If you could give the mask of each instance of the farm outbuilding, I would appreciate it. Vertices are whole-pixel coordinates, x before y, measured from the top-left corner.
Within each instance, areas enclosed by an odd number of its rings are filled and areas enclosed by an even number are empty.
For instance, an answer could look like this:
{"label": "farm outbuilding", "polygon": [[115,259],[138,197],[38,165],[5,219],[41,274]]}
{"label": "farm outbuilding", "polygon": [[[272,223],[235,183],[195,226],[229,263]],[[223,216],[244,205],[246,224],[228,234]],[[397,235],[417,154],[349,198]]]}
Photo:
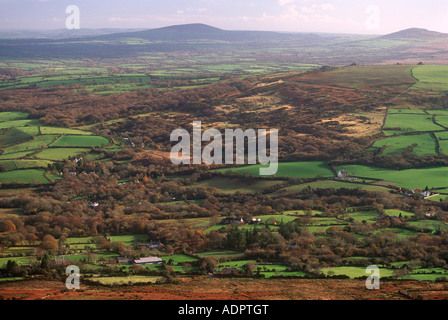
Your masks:
{"label": "farm outbuilding", "polygon": [[137,260],[134,260],[134,264],[142,265],[149,264],[161,264],[163,260],[157,257],[147,257],[145,258],[141,258]]}

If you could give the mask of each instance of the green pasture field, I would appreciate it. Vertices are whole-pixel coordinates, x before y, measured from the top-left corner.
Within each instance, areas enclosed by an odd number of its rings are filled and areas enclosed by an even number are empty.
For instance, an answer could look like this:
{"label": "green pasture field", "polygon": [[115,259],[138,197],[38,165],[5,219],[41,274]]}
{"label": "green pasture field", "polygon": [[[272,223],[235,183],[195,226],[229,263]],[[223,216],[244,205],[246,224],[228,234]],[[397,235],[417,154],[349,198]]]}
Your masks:
{"label": "green pasture field", "polygon": [[438,141],[444,140],[448,140],[448,131],[444,131],[446,132],[439,132],[435,133],[436,137],[440,140]]}
{"label": "green pasture field", "polygon": [[418,109],[414,109],[396,108],[390,108],[388,112],[390,113],[388,114],[414,114],[423,115],[427,115],[427,114],[424,110]]}
{"label": "green pasture field", "polygon": [[34,125],[32,126],[19,127],[19,130],[27,134],[32,136],[36,136],[40,134],[39,127],[40,126]]}
{"label": "green pasture field", "polygon": [[385,155],[391,155],[400,153],[404,151],[408,146],[416,145],[413,150],[413,153],[420,156],[429,155],[437,155],[437,144],[431,133],[425,133],[427,134],[413,135],[408,135],[392,137],[377,141],[373,145],[374,148],[379,148],[386,147],[383,153]]}
{"label": "green pasture field", "polygon": [[0,112],[0,122],[10,121],[15,120],[21,120],[26,119],[29,115],[28,113],[12,111],[13,112]]}
{"label": "green pasture field", "polygon": [[44,176],[45,170],[37,169],[28,169],[26,170],[16,170],[5,172],[0,172],[0,181],[4,183],[17,183],[28,184],[33,183],[44,184],[49,183],[49,180]]}
{"label": "green pasture field", "polygon": [[446,128],[448,128],[448,115],[438,115],[437,117],[436,115],[436,120],[437,124],[438,124]]}
{"label": "green pasture field", "polygon": [[367,212],[363,212],[349,213],[348,212],[347,217],[352,218],[354,222],[361,222],[365,221],[369,223],[372,223],[376,222],[375,218],[379,217],[379,214],[375,212],[369,212],[371,211]]}
{"label": "green pasture field", "polygon": [[244,254],[244,252],[241,252],[229,250],[209,250],[211,251],[206,251],[195,253],[202,258],[209,257],[213,257],[218,259],[221,258],[234,258],[240,256]]}
{"label": "green pasture field", "polygon": [[311,224],[315,226],[322,226],[341,225],[347,225],[347,223],[345,221],[337,219],[338,218],[328,217],[313,217],[312,220]]}
{"label": "green pasture field", "polygon": [[[326,233],[326,231],[332,226],[308,226],[304,228],[306,229],[310,232],[314,234],[322,234]],[[342,230],[344,226],[335,226],[338,230],[342,231]]]}
{"label": "green pasture field", "polygon": [[43,147],[45,147],[55,140],[59,136],[57,135],[41,135],[37,136],[32,140],[12,146],[8,147],[4,149],[4,154],[10,154],[24,151],[31,152],[37,151]]}
{"label": "green pasture field", "polygon": [[65,243],[66,244],[70,244],[68,245],[75,244],[84,244],[95,243],[95,238],[93,237],[73,237],[66,238]]}
{"label": "green pasture field", "polygon": [[299,217],[295,216],[288,215],[282,214],[284,215],[272,215],[256,216],[253,218],[261,219],[261,221],[263,224],[267,222],[268,220],[272,221],[276,223],[280,223],[282,222],[287,223],[295,220]]}
{"label": "green pasture field", "polygon": [[86,148],[48,148],[36,154],[35,157],[41,159],[47,160],[60,161],[77,156],[84,153],[88,152],[90,149]]}
{"label": "green pasture field", "polygon": [[0,268],[2,268],[6,267],[8,261],[10,260],[14,261],[19,265],[25,265],[33,262],[36,261],[36,257],[26,256],[22,257],[4,257],[0,258]]}
{"label": "green pasture field", "polygon": [[4,129],[12,127],[16,127],[16,128],[28,126],[36,126],[38,122],[38,120],[36,119],[23,119],[21,120],[16,120],[0,122],[0,129]]}
{"label": "green pasture field", "polygon": [[[298,162],[278,163],[278,171],[275,177],[292,177],[313,178],[318,176],[327,177],[333,177],[334,174],[324,161],[314,161],[310,162]],[[216,171],[223,172],[231,171],[254,176],[260,176],[259,169],[268,167],[270,165],[251,165],[242,167],[227,169],[219,169]]]}
{"label": "green pasture field", "polygon": [[13,153],[5,154],[1,154],[0,156],[0,160],[6,160],[4,159],[13,160],[18,159],[24,157],[25,157],[34,152],[36,151],[34,150],[30,150],[28,151],[24,151]]}
{"label": "green pasture field", "polygon": [[[371,273],[366,273],[366,269],[368,266],[364,267],[348,266],[343,266],[341,267],[322,268],[322,272],[326,275],[345,275],[353,279],[358,277],[362,277],[371,275]],[[388,277],[393,276],[393,269],[383,268],[379,268],[380,270],[380,276],[383,277]]]}
{"label": "green pasture field", "polygon": [[439,152],[442,154],[448,154],[448,140],[441,140],[443,141],[439,141],[439,147],[440,145]]}
{"label": "green pasture field", "polygon": [[22,169],[26,169],[41,168],[45,169],[49,166],[48,165],[52,163],[51,161],[41,160],[0,160],[0,165],[6,168],[9,172],[11,170]]}
{"label": "green pasture field", "polygon": [[431,110],[433,109],[428,109],[425,111],[429,114],[437,116],[448,116],[448,109],[437,109]]}
{"label": "green pasture field", "polygon": [[54,147],[100,147],[106,145],[110,143],[108,139],[103,137],[97,136],[91,136],[71,135],[65,135],[49,146]]}
{"label": "green pasture field", "polygon": [[33,138],[32,137],[32,136],[16,128],[12,128],[8,130],[4,133],[5,134],[0,135],[0,147],[5,147],[25,142]]}
{"label": "green pasture field", "polygon": [[236,269],[240,271],[244,271],[244,265],[251,263],[255,265],[255,271],[260,270],[260,274],[264,274],[266,278],[277,276],[290,276],[303,277],[309,274],[305,272],[299,271],[290,271],[288,266],[279,264],[268,264],[258,263],[254,260],[239,260],[233,261],[225,262],[218,264],[217,268],[218,272],[225,268],[232,268]]}
{"label": "green pasture field", "polygon": [[431,229],[433,233],[434,232],[440,230],[446,232],[448,231],[448,225],[441,221],[429,220],[421,220],[417,221],[414,221],[408,222],[409,225],[420,228],[425,229]]}
{"label": "green pasture field", "polygon": [[419,80],[412,88],[413,90],[438,91],[444,91],[448,90],[448,66],[423,65],[414,67],[412,71],[415,78]]}
{"label": "green pasture field", "polygon": [[139,243],[147,243],[148,241],[148,235],[142,234],[136,234],[132,235],[128,235],[112,236],[110,238],[111,242],[121,242],[128,246],[131,245],[135,245]]}
{"label": "green pasture field", "polygon": [[411,67],[403,65],[391,66],[392,65],[384,66],[359,66],[344,68],[340,68],[325,73],[324,77],[320,77],[314,81],[324,85],[332,85],[336,84],[339,86],[357,89],[359,88],[367,89],[370,87],[374,88],[380,85],[389,84],[392,86],[405,83],[411,85],[415,82],[410,73]]}
{"label": "green pasture field", "polygon": [[388,227],[389,228],[376,230],[372,233],[377,235],[380,234],[395,234],[398,240],[409,239],[407,238],[413,237],[418,235],[420,233],[414,231],[402,228],[398,228]]}
{"label": "green pasture field", "polygon": [[437,202],[448,202],[448,195],[444,194],[443,196],[442,194],[440,195],[434,196],[427,199],[428,200],[434,201]]}
{"label": "green pasture field", "polygon": [[[406,114],[393,113],[388,115],[384,128],[387,135],[399,134],[403,133],[412,132],[425,132],[440,131],[444,130],[444,128],[433,123],[432,115]],[[386,130],[391,128],[400,128],[400,130]]]}
{"label": "green pasture field", "polygon": [[347,170],[351,176],[354,176],[380,179],[391,182],[392,185],[394,185],[411,189],[416,188],[426,188],[427,185],[430,188],[444,188],[448,187],[448,167],[433,167],[414,169],[400,170],[396,170],[357,165],[338,166],[338,170]]}
{"label": "green pasture field", "polygon": [[401,213],[402,217],[411,217],[415,215],[414,213],[403,211],[405,210],[393,209],[386,209],[385,212],[386,215],[391,216],[396,216],[398,217]]}
{"label": "green pasture field", "polygon": [[216,188],[225,193],[234,193],[238,192],[245,193],[251,193],[262,192],[270,187],[283,183],[283,181],[279,180],[255,180],[235,178],[215,177],[210,179],[197,182],[193,185],[196,186],[211,187]]}
{"label": "green pasture field", "polygon": [[163,261],[168,262],[171,260],[172,260],[174,265],[178,265],[180,263],[189,263],[199,261],[199,259],[195,257],[192,257],[187,255],[181,254],[173,254],[175,255],[161,257],[161,258]]}
{"label": "green pasture field", "polygon": [[63,134],[68,135],[90,135],[94,134],[92,132],[76,129],[57,127],[56,127],[40,126],[40,130],[42,134],[46,135],[51,134],[55,134],[59,135]]}
{"label": "green pasture field", "polygon": [[273,194],[279,194],[299,192],[307,188],[316,189],[339,189],[343,188],[350,189],[360,188],[364,190],[371,191],[387,192],[391,189],[385,187],[355,183],[344,182],[340,181],[330,180],[321,180],[313,182],[297,185],[284,188],[277,191]]}

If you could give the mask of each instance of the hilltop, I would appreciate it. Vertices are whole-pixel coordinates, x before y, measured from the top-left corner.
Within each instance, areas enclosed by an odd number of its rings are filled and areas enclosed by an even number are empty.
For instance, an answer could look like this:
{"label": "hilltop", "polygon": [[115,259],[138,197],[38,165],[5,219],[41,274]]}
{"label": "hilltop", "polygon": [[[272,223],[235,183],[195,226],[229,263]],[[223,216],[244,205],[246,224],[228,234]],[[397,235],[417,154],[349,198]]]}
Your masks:
{"label": "hilltop", "polygon": [[200,40],[231,41],[242,41],[296,39],[318,39],[321,37],[313,34],[289,34],[277,32],[265,31],[233,31],[225,30],[204,24],[196,23],[194,24],[190,24],[176,25],[134,32],[119,33],[99,36],[94,38],[98,40],[116,40],[126,38],[136,38],[145,40],[160,41],[177,41]]}
{"label": "hilltop", "polygon": [[448,34],[442,33],[421,28],[410,28],[396,32],[380,37],[384,39],[405,40],[421,40],[425,41],[437,39],[444,39],[442,38],[448,39]]}

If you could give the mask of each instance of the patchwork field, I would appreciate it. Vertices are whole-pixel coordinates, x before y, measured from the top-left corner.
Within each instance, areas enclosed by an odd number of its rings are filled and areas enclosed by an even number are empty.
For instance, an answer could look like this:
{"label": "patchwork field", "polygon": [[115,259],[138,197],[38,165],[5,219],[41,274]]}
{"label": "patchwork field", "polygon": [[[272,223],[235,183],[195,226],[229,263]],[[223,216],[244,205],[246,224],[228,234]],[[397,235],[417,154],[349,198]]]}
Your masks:
{"label": "patchwork field", "polygon": [[0,172],[0,180],[2,183],[35,184],[42,184],[49,183],[49,180],[45,176],[45,170],[33,169],[27,170],[16,170],[5,172]]}
{"label": "patchwork field", "polygon": [[[320,176],[325,177],[333,177],[334,174],[324,161],[315,161],[313,162],[299,162],[283,163],[279,163],[278,170],[276,177],[293,177],[312,178]],[[230,171],[237,172],[243,174],[247,174],[253,176],[259,176],[259,169],[261,168],[268,167],[268,165],[253,165],[249,166],[241,167],[229,169],[220,169],[217,171],[222,172]]]}
{"label": "patchwork field", "polygon": [[429,155],[437,155],[437,143],[435,140],[433,135],[429,133],[424,134],[416,135],[407,135],[392,137],[377,141],[373,145],[374,148],[384,148],[383,155],[393,155],[398,153],[402,153],[405,149],[411,146],[413,147],[413,153],[414,153],[420,156]]}
{"label": "patchwork field", "polygon": [[387,135],[401,134],[411,132],[424,132],[441,131],[446,129],[438,125],[433,122],[433,117],[430,115],[410,114],[406,113],[402,114],[398,113],[393,113],[388,115],[384,130]]}
{"label": "patchwork field", "polygon": [[351,176],[382,179],[391,183],[389,184],[412,189],[415,188],[424,188],[427,186],[430,188],[443,188],[448,186],[448,167],[437,167],[416,169],[400,170],[402,171],[357,165],[338,166],[338,170],[347,170]]}
{"label": "patchwork field", "polygon": [[413,76],[419,80],[412,88],[414,90],[443,91],[448,91],[448,66],[423,65],[421,66],[417,66],[412,69]]}
{"label": "patchwork field", "polygon": [[195,184],[195,186],[211,187],[216,188],[225,193],[229,193],[244,192],[249,193],[258,192],[262,192],[267,189],[276,185],[284,183],[283,181],[279,180],[247,180],[235,178],[216,177],[211,179],[201,181]]}
{"label": "patchwork field", "polygon": [[56,141],[49,146],[52,147],[100,147],[105,145],[109,143],[109,140],[103,137],[97,136],[84,136],[68,135],[64,135]]}
{"label": "patchwork field", "polygon": [[390,190],[384,187],[373,185],[364,184],[358,183],[352,183],[340,181],[330,180],[320,180],[314,182],[298,185],[287,187],[275,192],[274,194],[278,194],[298,192],[308,188],[315,189],[325,189],[329,188],[336,189],[344,188],[349,189],[360,188],[364,190],[371,191],[380,191],[387,192]]}
{"label": "patchwork field", "polygon": [[39,184],[45,184],[60,178],[57,173],[49,171],[46,176],[44,175],[54,161],[61,161],[90,152],[90,147],[100,147],[110,144],[109,139],[99,136],[92,135],[92,132],[75,129],[45,126],[40,126],[36,119],[27,119],[28,114],[21,112],[0,112],[0,148],[3,151],[0,155],[0,166],[8,172],[0,172],[0,182],[4,183]]}

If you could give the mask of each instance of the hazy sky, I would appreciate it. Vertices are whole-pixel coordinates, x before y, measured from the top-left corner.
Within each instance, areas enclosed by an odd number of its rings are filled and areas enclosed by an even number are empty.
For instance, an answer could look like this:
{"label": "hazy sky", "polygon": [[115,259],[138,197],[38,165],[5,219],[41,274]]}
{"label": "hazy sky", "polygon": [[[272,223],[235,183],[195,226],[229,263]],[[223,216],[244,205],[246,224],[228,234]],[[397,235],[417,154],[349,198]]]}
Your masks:
{"label": "hazy sky", "polygon": [[195,0],[191,1],[179,0],[68,0],[0,0],[0,29],[57,29],[64,28],[67,17],[66,6],[75,5],[80,8],[80,28],[153,28],[177,24],[194,23],[203,23],[229,30],[262,30],[304,32],[322,32],[370,34],[384,34],[412,27],[418,27],[448,33],[448,0],[440,0],[308,0]]}

